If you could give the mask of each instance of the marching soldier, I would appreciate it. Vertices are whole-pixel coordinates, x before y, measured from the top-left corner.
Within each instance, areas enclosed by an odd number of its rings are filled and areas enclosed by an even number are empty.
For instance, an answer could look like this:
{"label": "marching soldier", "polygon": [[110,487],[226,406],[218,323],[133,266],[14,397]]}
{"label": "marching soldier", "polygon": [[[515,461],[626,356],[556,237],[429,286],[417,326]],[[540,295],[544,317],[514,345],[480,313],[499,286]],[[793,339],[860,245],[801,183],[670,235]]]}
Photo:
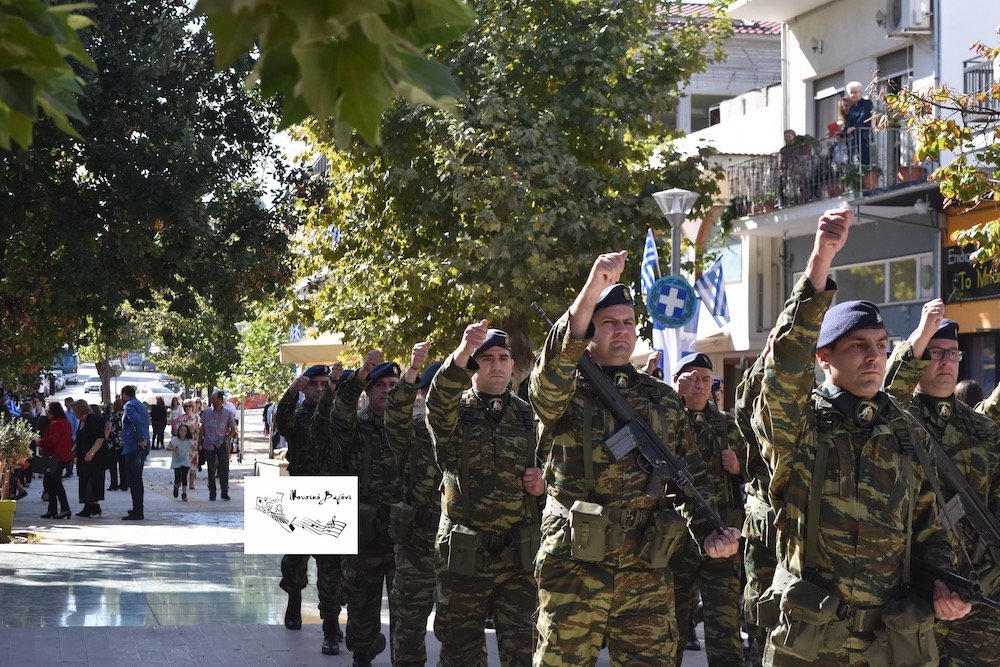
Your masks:
{"label": "marching soldier", "polygon": [[[742,440],[732,417],[719,411],[710,399],[713,380],[711,361],[706,354],[696,353],[680,358],[672,375],[676,390],[683,400],[691,428],[698,457],[706,466],[708,492],[725,525],[741,525],[743,521],[742,473],[740,462],[744,457]],[[702,555],[694,539],[686,539],[671,559],[669,567],[673,574],[677,626],[682,636],[689,627],[691,612],[697,602],[697,591],[700,590],[703,606],[706,655],[710,666],[728,666],[740,664],[744,659],[739,620],[739,602],[742,564],[738,553],[728,558],[718,559]],[[679,667],[683,659],[684,645],[679,641],[675,664]]]}
{"label": "marching soldier", "polygon": [[437,462],[443,473],[442,517],[437,537],[437,611],[433,630],[441,645],[440,666],[468,667],[482,662],[486,616],[493,617],[501,663],[509,667],[530,666],[532,646],[532,617],[537,606],[537,591],[532,574],[539,538],[539,498],[545,492],[541,471],[536,465],[534,419],[530,406],[509,389],[514,367],[507,334],[482,321],[468,326],[457,349],[447,358],[431,382],[426,402],[427,416]]}
{"label": "marching soldier", "polygon": [[998,424],[1000,424],[1000,381],[991,394],[976,406],[976,411],[982,414],[984,414]]}
{"label": "marching soldier", "polygon": [[[887,381],[888,390],[893,397],[917,411],[924,425],[940,443],[945,456],[949,457],[963,478],[960,482],[970,486],[975,495],[982,499],[995,519],[1000,517],[1000,427],[958,400],[954,394],[961,357],[958,342],[958,324],[944,317],[944,302],[936,298],[923,306],[920,325],[910,336],[908,341],[893,350]],[[938,623],[935,627],[942,664],[957,667],[1000,665],[1000,610],[979,604],[963,619]],[[953,503],[949,502],[946,511],[954,520],[963,548],[959,550],[959,572],[966,576],[974,572],[990,596],[1000,591],[1000,562],[993,560],[1000,549],[993,548],[994,557],[967,520],[961,520],[962,512],[952,512]],[[959,491],[951,486],[946,476],[941,474],[942,487],[946,497]],[[976,559],[974,563],[968,562],[968,557]]]}
{"label": "marching soldier", "polygon": [[[679,637],[673,615],[673,588],[667,562],[683,537],[684,523],[664,491],[653,498],[646,493],[649,473],[641,467],[634,450],[615,462],[602,443],[621,427],[577,372],[577,362],[588,353],[623,395],[667,445],[679,453],[692,450],[691,430],[681,402],[674,389],[635,369],[629,361],[637,341],[634,305],[629,289],[617,282],[625,266],[627,251],[599,255],[584,286],[569,309],[553,326],[530,377],[529,396],[542,425],[538,456],[544,460],[548,494],[542,526],[542,546],[536,571],[539,588],[538,646],[534,666],[594,665],[605,642],[614,665],[666,665],[673,661]],[[692,519],[691,528],[710,557],[728,558],[738,551],[739,531],[734,528],[715,534],[701,519]]]}
{"label": "marching soldier", "polygon": [[[777,567],[772,585],[762,597],[758,612],[772,617],[764,658],[764,665],[933,665],[938,661],[932,633],[934,617],[951,621],[967,615],[971,606],[938,581],[934,585],[933,606],[905,593],[911,558],[948,570],[954,556],[937,515],[936,500],[924,472],[910,452],[926,445],[882,388],[888,339],[878,308],[866,301],[845,301],[830,308],[837,286],[828,278],[832,262],[847,240],[850,211],[833,209],[820,217],[814,245],[803,277],[796,283],[772,334],[772,344],[764,358],[764,372],[752,424],[772,473],[768,498],[777,515]],[[824,370],[825,382],[813,392],[814,365]]]}

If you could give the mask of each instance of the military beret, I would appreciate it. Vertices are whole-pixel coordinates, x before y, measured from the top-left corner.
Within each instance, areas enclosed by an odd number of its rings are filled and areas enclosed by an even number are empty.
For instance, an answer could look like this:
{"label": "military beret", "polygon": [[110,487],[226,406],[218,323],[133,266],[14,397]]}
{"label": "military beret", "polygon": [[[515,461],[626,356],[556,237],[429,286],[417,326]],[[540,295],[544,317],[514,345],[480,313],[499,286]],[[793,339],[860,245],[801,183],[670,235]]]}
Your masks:
{"label": "military beret", "polygon": [[340,377],[337,382],[338,389],[342,384],[346,382],[355,375],[356,371],[351,369],[344,369]]}
{"label": "military beret", "polygon": [[475,357],[494,347],[501,347],[510,351],[509,336],[505,331],[498,329],[489,329],[485,340],[473,351],[467,364],[467,368],[474,371],[479,369],[479,365],[474,361]]}
{"label": "military beret", "polygon": [[594,307],[594,313],[604,308],[619,305],[626,305],[634,308],[634,299],[630,289],[624,284],[618,283],[604,289],[599,296],[598,300]]}
{"label": "military beret", "polygon": [[836,304],[828,310],[823,320],[817,342],[817,348],[829,347],[846,334],[858,329],[884,329],[883,319],[877,306],[869,301],[852,300]]}
{"label": "military beret", "polygon": [[940,323],[935,333],[931,336],[931,340],[935,339],[952,340],[957,341],[959,328],[958,323],[953,320],[945,318]]}
{"label": "military beret", "polygon": [[713,366],[708,356],[703,353],[693,353],[683,356],[677,363],[674,368],[673,377],[676,378],[689,367],[700,368],[704,368],[709,370],[713,370]]}
{"label": "military beret", "polygon": [[399,378],[402,374],[400,366],[395,362],[385,362],[373,368],[369,375],[369,382],[373,383],[383,378],[388,377]]}
{"label": "military beret", "polygon": [[442,366],[443,362],[437,361],[428,366],[419,376],[419,389],[423,390],[429,388],[432,380],[438,369]]}
{"label": "military beret", "polygon": [[328,375],[330,371],[328,367],[324,365],[313,365],[306,370],[303,375],[308,378],[313,378]]}

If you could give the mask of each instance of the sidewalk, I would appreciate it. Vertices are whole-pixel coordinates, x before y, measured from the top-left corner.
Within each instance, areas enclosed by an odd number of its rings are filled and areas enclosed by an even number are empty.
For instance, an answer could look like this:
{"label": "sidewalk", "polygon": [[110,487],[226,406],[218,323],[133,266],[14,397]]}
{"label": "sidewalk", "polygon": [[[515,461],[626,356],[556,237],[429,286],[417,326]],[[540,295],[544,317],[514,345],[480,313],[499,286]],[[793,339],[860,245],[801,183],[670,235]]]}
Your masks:
{"label": "sidewalk", "polygon": [[[261,432],[260,411],[247,412],[244,463],[231,462],[230,501],[209,501],[203,471],[186,503],[173,498],[169,451],[151,451],[144,471],[146,521],[126,522],[119,520],[132,505],[129,492],[107,491],[100,519],[40,520],[47,507],[41,500],[41,479],[33,481],[27,497],[17,503],[14,532],[37,534],[39,543],[0,544],[0,666],[101,665],[216,665],[233,667],[307,665],[350,666],[351,658],[343,647],[341,656],[324,656],[318,651],[323,638],[317,610],[314,563],[310,562],[310,585],[303,593],[303,629],[291,632],[282,626],[286,595],[278,588],[280,556],[243,555],[243,477],[253,474],[254,460],[267,457],[267,444]],[[437,663],[439,646],[431,631],[433,615],[428,625],[428,665]],[[79,508],[76,476],[64,481],[74,514]],[[704,652],[686,652],[684,664],[699,667],[706,664]],[[489,665],[499,665],[492,631],[488,631]],[[372,663],[384,667],[391,665],[388,649]],[[388,610],[383,600],[382,629],[388,637]],[[597,664],[609,665],[606,652]]]}

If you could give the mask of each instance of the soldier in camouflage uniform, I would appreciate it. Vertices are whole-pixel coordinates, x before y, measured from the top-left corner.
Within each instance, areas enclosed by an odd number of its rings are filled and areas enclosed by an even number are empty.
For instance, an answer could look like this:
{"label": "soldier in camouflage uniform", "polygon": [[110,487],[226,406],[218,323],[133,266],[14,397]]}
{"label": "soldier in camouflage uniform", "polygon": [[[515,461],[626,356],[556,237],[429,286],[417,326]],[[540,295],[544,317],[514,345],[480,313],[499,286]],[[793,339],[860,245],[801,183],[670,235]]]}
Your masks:
{"label": "soldier in camouflage uniform", "polygon": [[[743,503],[740,459],[744,459],[744,446],[733,417],[718,410],[710,399],[713,380],[711,361],[706,354],[696,353],[681,358],[676,364],[673,375],[674,387],[683,400],[700,461],[706,465],[708,497],[716,507],[724,524],[737,526],[743,524]],[[708,663],[711,667],[740,665],[744,660],[739,618],[739,604],[742,564],[738,552],[729,558],[717,559],[703,555],[694,539],[686,539],[671,559],[669,568],[673,574],[676,622],[681,634],[689,627],[691,613],[697,603],[697,593],[700,589],[703,608],[705,645]],[[685,647],[679,641],[675,664],[680,667]]]}
{"label": "soldier in camouflage uniform", "polygon": [[432,364],[423,374],[417,375],[427,358],[429,344],[425,341],[413,346],[409,366],[389,395],[385,418],[386,439],[399,458],[403,482],[403,501],[391,508],[390,529],[395,546],[395,575],[391,594],[396,601],[397,622],[393,639],[393,650],[396,667],[425,664],[427,659],[425,643],[427,620],[433,608],[435,583],[434,562],[434,541],[440,517],[440,487],[442,476],[435,460],[430,436],[422,411],[415,416],[414,405],[418,392],[425,397],[432,377],[441,363]]}
{"label": "soldier in camouflage uniform", "polygon": [[[329,452],[329,440],[314,437],[313,428],[318,408],[322,414],[329,409],[329,398],[324,405],[322,397],[332,395],[330,389],[339,378],[342,367],[338,364],[328,369],[324,366],[312,366],[295,380],[279,401],[275,414],[275,423],[285,436],[289,447],[286,455],[289,475],[329,475],[342,473],[339,451]],[[323,620],[323,654],[337,655],[342,634],[339,628],[340,601],[343,581],[340,555],[314,555],[317,569],[317,585],[320,615]],[[284,621],[286,628],[297,630],[301,628],[301,591],[307,586],[307,568],[309,555],[291,554],[283,556],[281,563],[282,577],[280,587],[288,593],[289,598]],[[300,391],[304,397],[302,403],[297,405]]]}
{"label": "soldier in camouflage uniform", "polygon": [[[891,395],[903,404],[910,403],[958,469],[995,517],[1000,517],[1000,427],[955,398],[954,390],[958,380],[959,365],[958,324],[944,317],[944,302],[936,299],[924,305],[920,326],[892,353],[886,384]],[[939,622],[935,628],[943,665],[962,667],[1000,665],[1000,611],[978,604],[969,615],[959,620]],[[996,596],[1000,566],[985,548],[978,548],[979,539],[967,521],[957,520],[956,527],[964,549],[959,549],[959,572],[967,577],[975,569],[989,596]],[[942,489],[947,501],[956,492],[942,477]],[[968,560],[968,556],[978,560],[974,566]]]}
{"label": "soldier in camouflage uniform", "polygon": [[992,394],[979,403],[975,408],[977,412],[984,414],[998,424],[1000,424],[1000,383],[998,383]]}
{"label": "soldier in camouflage uniform", "polygon": [[[386,645],[385,635],[379,631],[383,585],[391,591],[395,565],[393,545],[388,533],[390,506],[402,500],[402,489],[396,457],[386,440],[383,419],[389,393],[398,381],[401,372],[397,363],[383,361],[382,351],[374,350],[368,353],[361,368],[338,387],[330,413],[329,439],[340,447],[347,473],[359,477],[359,555],[345,557],[344,576],[348,615],[345,646],[353,653],[355,667],[367,667],[375,656],[383,651]],[[395,627],[395,598],[389,597],[390,637]],[[362,390],[368,395],[368,407],[357,409]]]}
{"label": "soldier in camouflage uniform", "polygon": [[[937,653],[933,638],[933,617],[949,621],[968,614],[970,605],[936,581],[932,605],[903,593],[910,555],[938,568],[950,568],[954,556],[938,517],[934,494],[910,448],[929,448],[882,389],[888,339],[878,308],[869,302],[847,301],[830,308],[837,287],[828,277],[832,261],[846,241],[850,217],[849,209],[828,211],[820,217],[814,247],[802,278],[797,282],[772,334],[772,346],[765,356],[763,376],[752,424],[772,473],[768,497],[777,514],[777,567],[771,587],[762,596],[758,612],[776,617],[765,648],[764,665],[936,665]],[[814,364],[824,369],[825,383],[813,392]]]}
{"label": "soldier in camouflage uniform", "polygon": [[[662,485],[654,498],[646,494],[649,475],[641,467],[635,450],[614,462],[602,442],[621,427],[577,372],[577,361],[588,353],[665,444],[679,454],[692,450],[692,435],[682,404],[674,389],[637,370],[629,361],[636,343],[636,323],[632,296],[624,285],[616,284],[624,269],[627,251],[599,255],[572,307],[553,325],[530,377],[529,396],[542,425],[538,456],[544,460],[548,494],[542,525],[542,548],[535,574],[539,585],[539,642],[534,658],[535,667],[594,665],[605,642],[613,665],[646,665],[659,667],[673,662],[679,637],[674,619],[672,578],[666,566],[671,553],[685,537],[684,522]],[[702,520],[690,517],[690,527],[710,556],[727,558],[737,552],[739,536],[737,528],[715,534]]]}
{"label": "soldier in camouflage uniform", "polygon": [[427,421],[432,436],[436,459],[443,473],[442,517],[437,536],[437,611],[433,629],[441,645],[440,666],[468,667],[481,663],[486,615],[493,617],[502,665],[513,667],[529,666],[533,644],[531,620],[537,606],[537,592],[531,572],[538,545],[539,499],[545,491],[541,471],[535,464],[534,418],[529,405],[509,390],[514,366],[507,335],[482,321],[466,327],[460,346],[447,358],[433,379],[426,399]]}

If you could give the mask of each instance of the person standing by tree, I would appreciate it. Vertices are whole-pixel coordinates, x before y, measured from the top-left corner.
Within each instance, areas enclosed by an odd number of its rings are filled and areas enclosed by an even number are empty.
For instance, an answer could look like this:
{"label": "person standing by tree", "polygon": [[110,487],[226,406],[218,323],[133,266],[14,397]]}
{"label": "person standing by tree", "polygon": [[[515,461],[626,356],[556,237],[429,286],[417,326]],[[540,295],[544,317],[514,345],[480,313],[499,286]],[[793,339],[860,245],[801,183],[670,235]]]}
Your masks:
{"label": "person standing by tree", "polygon": [[131,384],[122,388],[120,397],[123,402],[122,431],[123,445],[121,456],[124,466],[126,480],[132,499],[132,507],[121,520],[144,520],[144,500],[143,467],[149,451],[149,422],[147,409],[136,397],[136,388]]}

